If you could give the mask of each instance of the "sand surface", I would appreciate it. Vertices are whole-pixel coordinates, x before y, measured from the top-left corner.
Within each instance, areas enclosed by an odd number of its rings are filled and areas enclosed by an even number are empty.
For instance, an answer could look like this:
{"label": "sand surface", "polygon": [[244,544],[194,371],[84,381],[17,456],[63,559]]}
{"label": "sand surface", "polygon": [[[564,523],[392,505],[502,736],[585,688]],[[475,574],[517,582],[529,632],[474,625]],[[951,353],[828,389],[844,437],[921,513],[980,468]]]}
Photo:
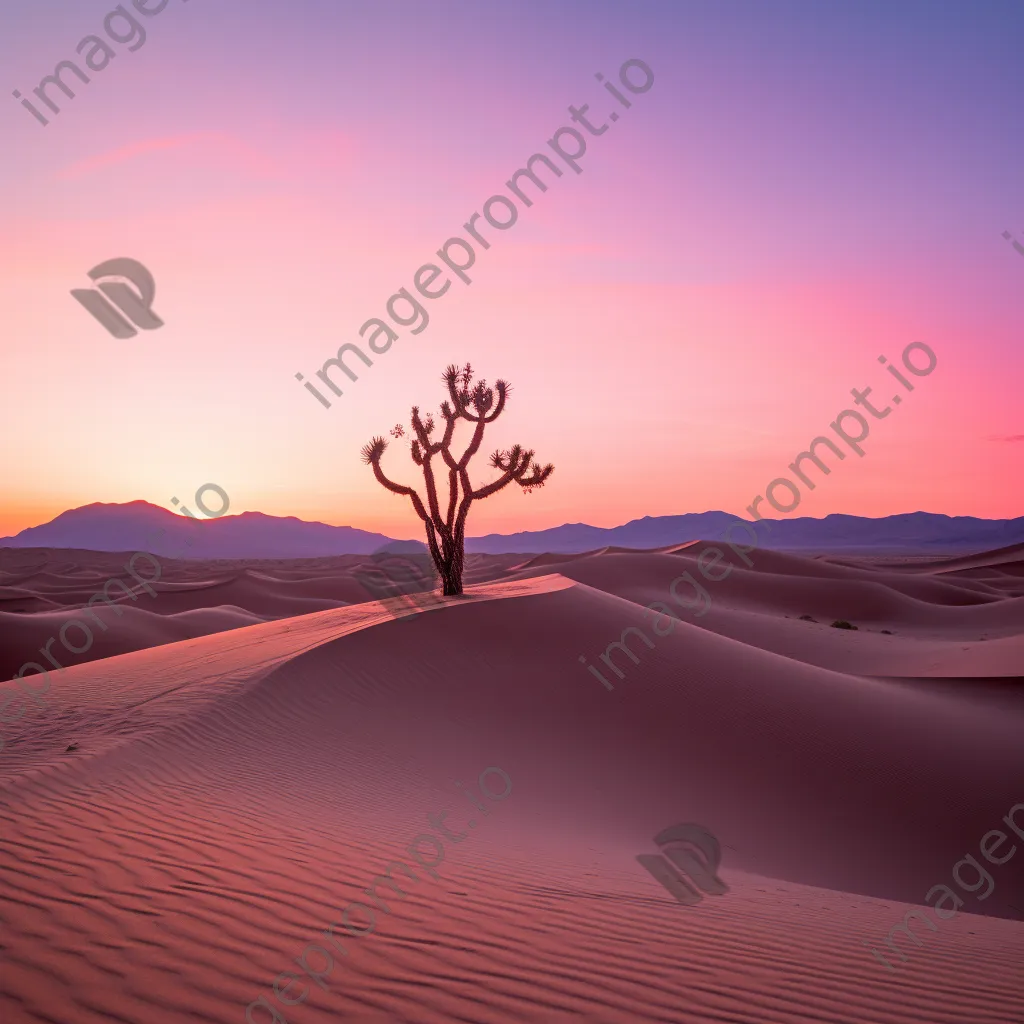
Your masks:
{"label": "sand surface", "polygon": [[[68,660],[39,704],[8,705],[0,755],[0,1018],[2,1022],[245,1022],[331,1022],[621,1022],[1022,1024],[1024,1016],[1024,844],[1000,867],[983,860],[978,845],[1008,812],[1024,799],[1024,549],[922,563],[764,553],[707,587],[711,606],[701,618],[681,608],[659,636],[648,603],[667,602],[673,578],[696,569],[700,544],[658,551],[474,558],[469,594],[401,620],[365,595],[350,575],[359,558],[267,563],[177,563],[97,639],[103,651]],[[116,569],[116,555],[25,550],[0,552],[0,677],[10,677]],[[681,906],[635,862],[663,827],[697,821],[720,838],[726,894]],[[869,953],[936,884],[953,886],[963,910],[904,948],[909,959],[890,972]],[[953,885],[953,865],[971,853],[994,879],[985,901]],[[463,794],[489,766],[508,774],[512,791],[477,807]],[[396,859],[416,873],[401,897],[363,892]],[[637,663],[618,653],[619,679],[599,658],[632,625],[654,642],[630,641]],[[309,944],[331,948],[328,925],[341,943],[331,966]],[[579,657],[605,669],[612,691],[586,670]],[[858,630],[830,627],[840,617]]]}

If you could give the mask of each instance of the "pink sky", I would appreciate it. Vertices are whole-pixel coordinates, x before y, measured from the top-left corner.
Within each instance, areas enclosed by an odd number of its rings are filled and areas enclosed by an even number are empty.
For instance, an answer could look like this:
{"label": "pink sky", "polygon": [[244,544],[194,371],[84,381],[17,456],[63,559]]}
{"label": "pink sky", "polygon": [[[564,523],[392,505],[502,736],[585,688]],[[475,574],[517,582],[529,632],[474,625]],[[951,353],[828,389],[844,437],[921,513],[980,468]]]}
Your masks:
{"label": "pink sky", "polygon": [[[469,361],[488,379],[509,378],[515,392],[482,453],[519,441],[557,468],[548,485],[527,498],[515,487],[473,507],[469,533],[509,532],[581,521],[608,527],[637,517],[719,509],[740,513],[868,385],[883,406],[901,389],[876,361],[921,340],[937,353],[938,365],[886,420],[873,423],[864,458],[848,458],[803,501],[797,514],[932,512],[1002,518],[1024,514],[1021,321],[1024,316],[1024,261],[1000,235],[1007,228],[1024,240],[1023,143],[1012,85],[1011,13],[886,16],[882,5],[839,14],[792,2],[774,18],[747,4],[648,5],[522,6],[505,20],[461,1],[429,7],[389,2],[359,13],[323,12],[318,4],[172,3],[146,22],[146,45],[119,55],[44,128],[11,99],[0,111],[12,158],[3,169],[0,287],[7,400],[0,409],[1,536],[83,504],[144,499],[165,507],[211,480],[231,494],[233,511],[260,510],[412,537],[421,532],[408,502],[381,490],[357,455],[364,442],[407,420],[411,404],[437,411],[444,365]],[[590,140],[580,175],[566,172],[478,256],[469,287],[458,281],[429,305],[430,325],[378,357],[327,411],[293,377],[308,378],[384,304],[483,204],[585,102],[596,124],[619,108],[615,126]],[[31,14],[5,13],[0,55],[9,87],[28,93],[114,6],[86,0]],[[69,296],[96,263],[125,255],[153,272],[161,329],[116,341]],[[625,111],[595,81],[636,56],[651,65],[656,82]],[[416,484],[415,466],[399,444],[383,462],[392,478]],[[480,456],[476,483],[494,475]]]}

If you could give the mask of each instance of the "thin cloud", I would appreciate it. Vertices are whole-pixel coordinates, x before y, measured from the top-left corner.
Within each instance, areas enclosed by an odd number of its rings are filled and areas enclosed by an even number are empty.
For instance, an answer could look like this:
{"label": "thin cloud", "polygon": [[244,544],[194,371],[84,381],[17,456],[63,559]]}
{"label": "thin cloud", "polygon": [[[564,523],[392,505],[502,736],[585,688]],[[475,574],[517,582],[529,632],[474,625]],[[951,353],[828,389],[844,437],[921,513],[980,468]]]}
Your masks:
{"label": "thin cloud", "polygon": [[276,176],[283,174],[283,166],[236,138],[225,133],[213,131],[202,131],[188,134],[149,139],[123,146],[76,162],[58,172],[57,177],[64,180],[73,179],[154,153],[178,150],[191,150],[201,158],[204,163],[223,163],[226,157],[228,162],[243,166],[248,170]]}
{"label": "thin cloud", "polygon": [[990,437],[989,440],[1009,443],[1020,442],[1024,442],[1024,434],[1018,434],[1014,435],[999,435]]}
{"label": "thin cloud", "polygon": [[273,153],[225,132],[210,130],[147,139],[129,144],[77,161],[57,172],[56,178],[63,180],[75,179],[157,153],[179,153],[179,157],[201,166],[219,168],[250,178],[284,180],[298,176],[307,181],[311,172],[335,173],[354,164],[356,147],[353,139],[334,129],[320,129],[284,132],[276,128],[266,131],[266,137],[273,139]]}

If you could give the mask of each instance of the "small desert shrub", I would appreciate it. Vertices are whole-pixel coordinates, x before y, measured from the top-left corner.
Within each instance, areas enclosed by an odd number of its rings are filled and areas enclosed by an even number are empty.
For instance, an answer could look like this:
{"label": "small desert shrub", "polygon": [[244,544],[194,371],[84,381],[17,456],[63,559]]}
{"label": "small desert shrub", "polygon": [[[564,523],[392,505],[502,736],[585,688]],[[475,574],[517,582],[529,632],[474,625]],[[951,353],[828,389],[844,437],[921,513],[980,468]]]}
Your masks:
{"label": "small desert shrub", "polygon": [[891,630],[883,629],[881,633],[889,635],[893,635]]}
{"label": "small desert shrub", "polygon": [[836,620],[830,625],[834,628],[837,628],[851,630],[856,630],[859,628],[845,620]]}
{"label": "small desert shrub", "polygon": [[805,614],[798,617],[803,621],[816,622],[816,620],[810,615]]}

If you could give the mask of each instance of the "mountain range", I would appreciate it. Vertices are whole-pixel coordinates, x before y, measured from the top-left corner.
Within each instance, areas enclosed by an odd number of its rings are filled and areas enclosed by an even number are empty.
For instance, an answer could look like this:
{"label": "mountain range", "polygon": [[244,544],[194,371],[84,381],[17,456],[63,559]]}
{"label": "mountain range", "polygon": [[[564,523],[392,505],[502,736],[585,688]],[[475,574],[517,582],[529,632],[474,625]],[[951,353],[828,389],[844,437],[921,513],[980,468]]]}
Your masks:
{"label": "mountain range", "polygon": [[[0,538],[0,547],[78,549],[110,552],[147,550],[159,556],[214,559],[305,558],[368,553],[395,542],[391,537],[354,528],[250,512],[213,519],[192,519],[142,501],[121,504],[96,503],[63,512],[48,523],[23,530],[14,537]],[[761,530],[762,546],[778,550],[877,553],[961,553],[1024,542],[1024,517],[996,520],[918,512],[874,518],[835,514],[819,519],[804,517],[774,521],[770,535]],[[720,510],[671,516],[645,517],[608,529],[576,522],[544,530],[466,538],[466,553],[577,553],[606,547],[655,548],[696,540],[721,538],[735,517]]]}

